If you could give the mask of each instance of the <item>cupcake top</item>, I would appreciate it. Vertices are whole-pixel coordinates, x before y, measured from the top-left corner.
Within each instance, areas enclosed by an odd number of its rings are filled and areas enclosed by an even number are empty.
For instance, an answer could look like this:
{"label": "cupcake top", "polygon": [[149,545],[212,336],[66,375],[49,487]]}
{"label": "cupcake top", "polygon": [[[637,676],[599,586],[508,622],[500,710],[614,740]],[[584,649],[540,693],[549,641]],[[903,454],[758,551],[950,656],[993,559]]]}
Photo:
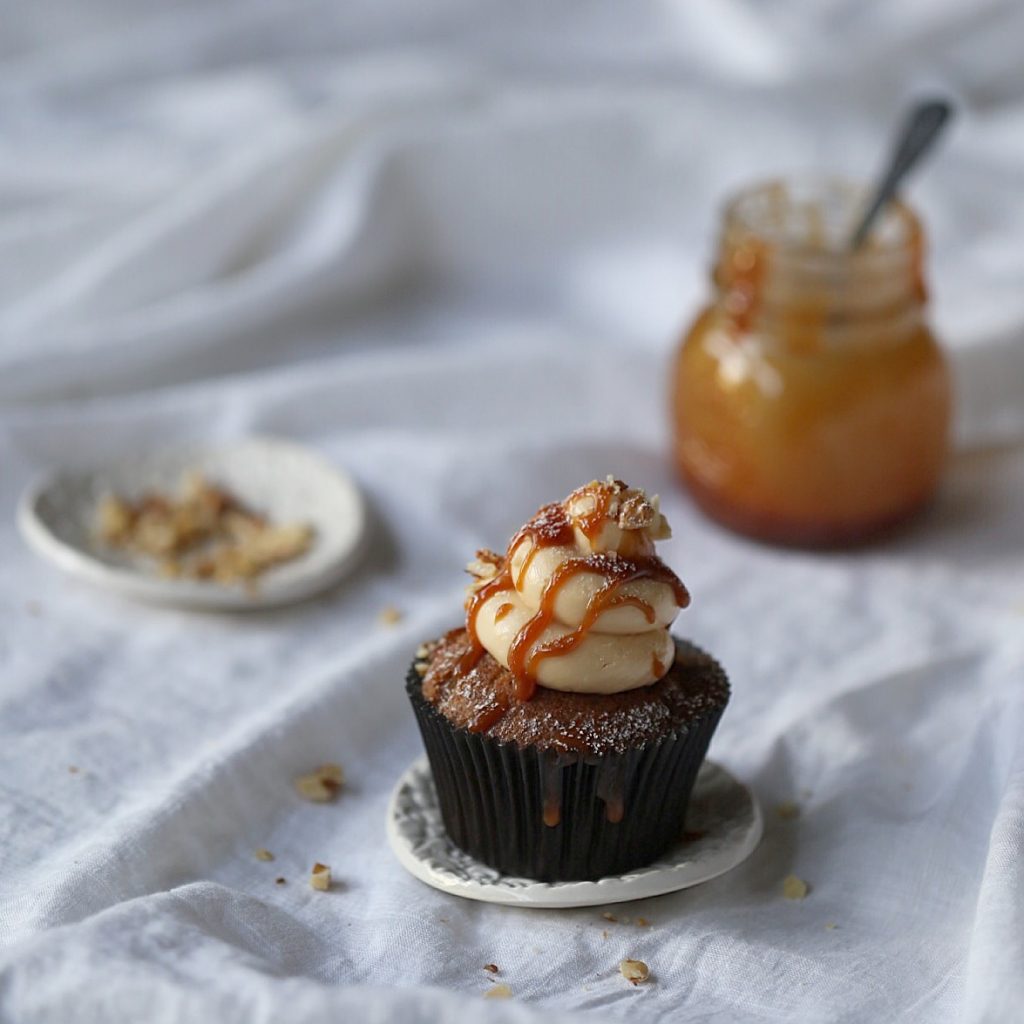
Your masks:
{"label": "cupcake top", "polygon": [[530,699],[537,684],[550,689],[601,694],[617,693],[655,683],[669,671],[676,653],[668,628],[680,610],[689,604],[689,595],[680,580],[655,554],[655,543],[672,535],[655,497],[649,498],[641,491],[611,477],[583,485],[561,502],[544,506],[513,536],[504,555],[482,550],[468,568],[474,579],[467,598],[467,629],[472,645],[463,668],[468,671],[485,650],[512,674],[519,700]]}

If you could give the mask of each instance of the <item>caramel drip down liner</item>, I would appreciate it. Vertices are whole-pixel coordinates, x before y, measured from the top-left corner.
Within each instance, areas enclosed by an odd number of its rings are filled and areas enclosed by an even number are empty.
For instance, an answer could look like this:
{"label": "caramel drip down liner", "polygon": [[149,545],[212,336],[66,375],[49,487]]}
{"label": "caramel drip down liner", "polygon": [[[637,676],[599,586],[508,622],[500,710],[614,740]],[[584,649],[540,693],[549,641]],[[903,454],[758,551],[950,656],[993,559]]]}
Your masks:
{"label": "caramel drip down liner", "polygon": [[452,724],[423,697],[421,678],[411,667],[406,684],[432,770],[442,818],[451,840],[468,854],[505,875],[548,881],[591,880],[639,869],[658,859],[682,838],[687,807],[696,777],[724,707],[710,709],[667,737],[626,752],[597,755],[555,752],[499,741]]}

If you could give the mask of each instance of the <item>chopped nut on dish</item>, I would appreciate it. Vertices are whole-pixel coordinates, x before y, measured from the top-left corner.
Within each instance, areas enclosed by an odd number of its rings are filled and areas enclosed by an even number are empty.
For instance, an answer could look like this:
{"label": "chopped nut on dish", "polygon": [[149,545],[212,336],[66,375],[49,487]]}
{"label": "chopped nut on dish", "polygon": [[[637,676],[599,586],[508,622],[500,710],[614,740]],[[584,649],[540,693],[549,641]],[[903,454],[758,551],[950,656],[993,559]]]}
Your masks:
{"label": "chopped nut on dish", "polygon": [[620,972],[625,979],[635,986],[647,981],[650,975],[648,965],[642,961],[629,959],[623,959],[620,964]]}
{"label": "chopped nut on dish", "polygon": [[793,801],[784,801],[776,805],[776,812],[779,817],[784,820],[794,820],[799,817],[801,812],[798,804]]}
{"label": "chopped nut on dish", "polygon": [[321,765],[312,772],[298,777],[294,781],[294,785],[300,796],[312,802],[329,802],[337,796],[344,784],[344,777],[342,767],[335,763],[328,762]]}
{"label": "chopped nut on dish", "polygon": [[154,559],[157,573],[168,578],[208,579],[225,585],[239,583],[250,585],[266,570],[304,554],[314,537],[312,527],[303,523],[276,525],[246,507],[232,494],[196,473],[185,480],[179,498],[151,492],[132,502],[119,495],[108,495],[98,505],[96,516],[97,533],[106,544]]}
{"label": "chopped nut on dish", "polygon": [[320,891],[326,891],[330,889],[332,879],[330,866],[317,862],[312,867],[310,878],[310,884],[313,889]]}
{"label": "chopped nut on dish", "polygon": [[261,861],[268,862],[275,860],[272,852],[264,848],[258,848],[255,852],[255,858]]}
{"label": "chopped nut on dish", "polygon": [[788,875],[783,882],[783,894],[786,899],[795,900],[801,900],[805,898],[809,891],[809,886],[805,881],[794,875]]}
{"label": "chopped nut on dish", "polygon": [[390,626],[395,625],[401,621],[403,614],[397,607],[391,606],[387,606],[381,610],[378,616],[378,620],[381,624]]}
{"label": "chopped nut on dish", "polygon": [[512,994],[512,989],[506,984],[500,983],[495,985],[484,993],[484,998],[495,999],[504,999],[511,998]]}

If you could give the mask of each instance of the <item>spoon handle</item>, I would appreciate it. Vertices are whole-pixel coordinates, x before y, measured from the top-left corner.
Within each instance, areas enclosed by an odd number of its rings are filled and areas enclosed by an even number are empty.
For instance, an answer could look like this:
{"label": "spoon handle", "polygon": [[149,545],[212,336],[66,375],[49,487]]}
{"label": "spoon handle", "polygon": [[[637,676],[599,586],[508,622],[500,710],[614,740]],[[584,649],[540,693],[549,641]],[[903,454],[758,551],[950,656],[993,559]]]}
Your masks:
{"label": "spoon handle", "polygon": [[911,111],[900,135],[898,144],[886,173],[850,241],[850,248],[857,249],[865,241],[878,214],[894,195],[904,177],[930,147],[952,113],[952,106],[945,100],[936,99],[922,102]]}

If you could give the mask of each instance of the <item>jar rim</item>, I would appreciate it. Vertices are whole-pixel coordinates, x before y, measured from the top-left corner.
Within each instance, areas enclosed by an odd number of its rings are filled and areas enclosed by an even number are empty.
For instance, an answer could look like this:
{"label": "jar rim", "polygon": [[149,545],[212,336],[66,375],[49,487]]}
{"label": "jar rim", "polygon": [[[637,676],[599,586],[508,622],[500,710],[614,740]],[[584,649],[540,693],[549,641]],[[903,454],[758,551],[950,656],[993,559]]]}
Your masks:
{"label": "jar rim", "polygon": [[[869,199],[870,186],[840,176],[807,174],[763,180],[744,187],[727,198],[722,211],[722,221],[725,232],[757,239],[788,255],[832,262],[849,259],[854,254],[847,244]],[[860,259],[885,262],[892,257],[902,258],[920,243],[921,225],[918,216],[902,199],[894,198],[880,213],[865,244],[856,251]]]}

